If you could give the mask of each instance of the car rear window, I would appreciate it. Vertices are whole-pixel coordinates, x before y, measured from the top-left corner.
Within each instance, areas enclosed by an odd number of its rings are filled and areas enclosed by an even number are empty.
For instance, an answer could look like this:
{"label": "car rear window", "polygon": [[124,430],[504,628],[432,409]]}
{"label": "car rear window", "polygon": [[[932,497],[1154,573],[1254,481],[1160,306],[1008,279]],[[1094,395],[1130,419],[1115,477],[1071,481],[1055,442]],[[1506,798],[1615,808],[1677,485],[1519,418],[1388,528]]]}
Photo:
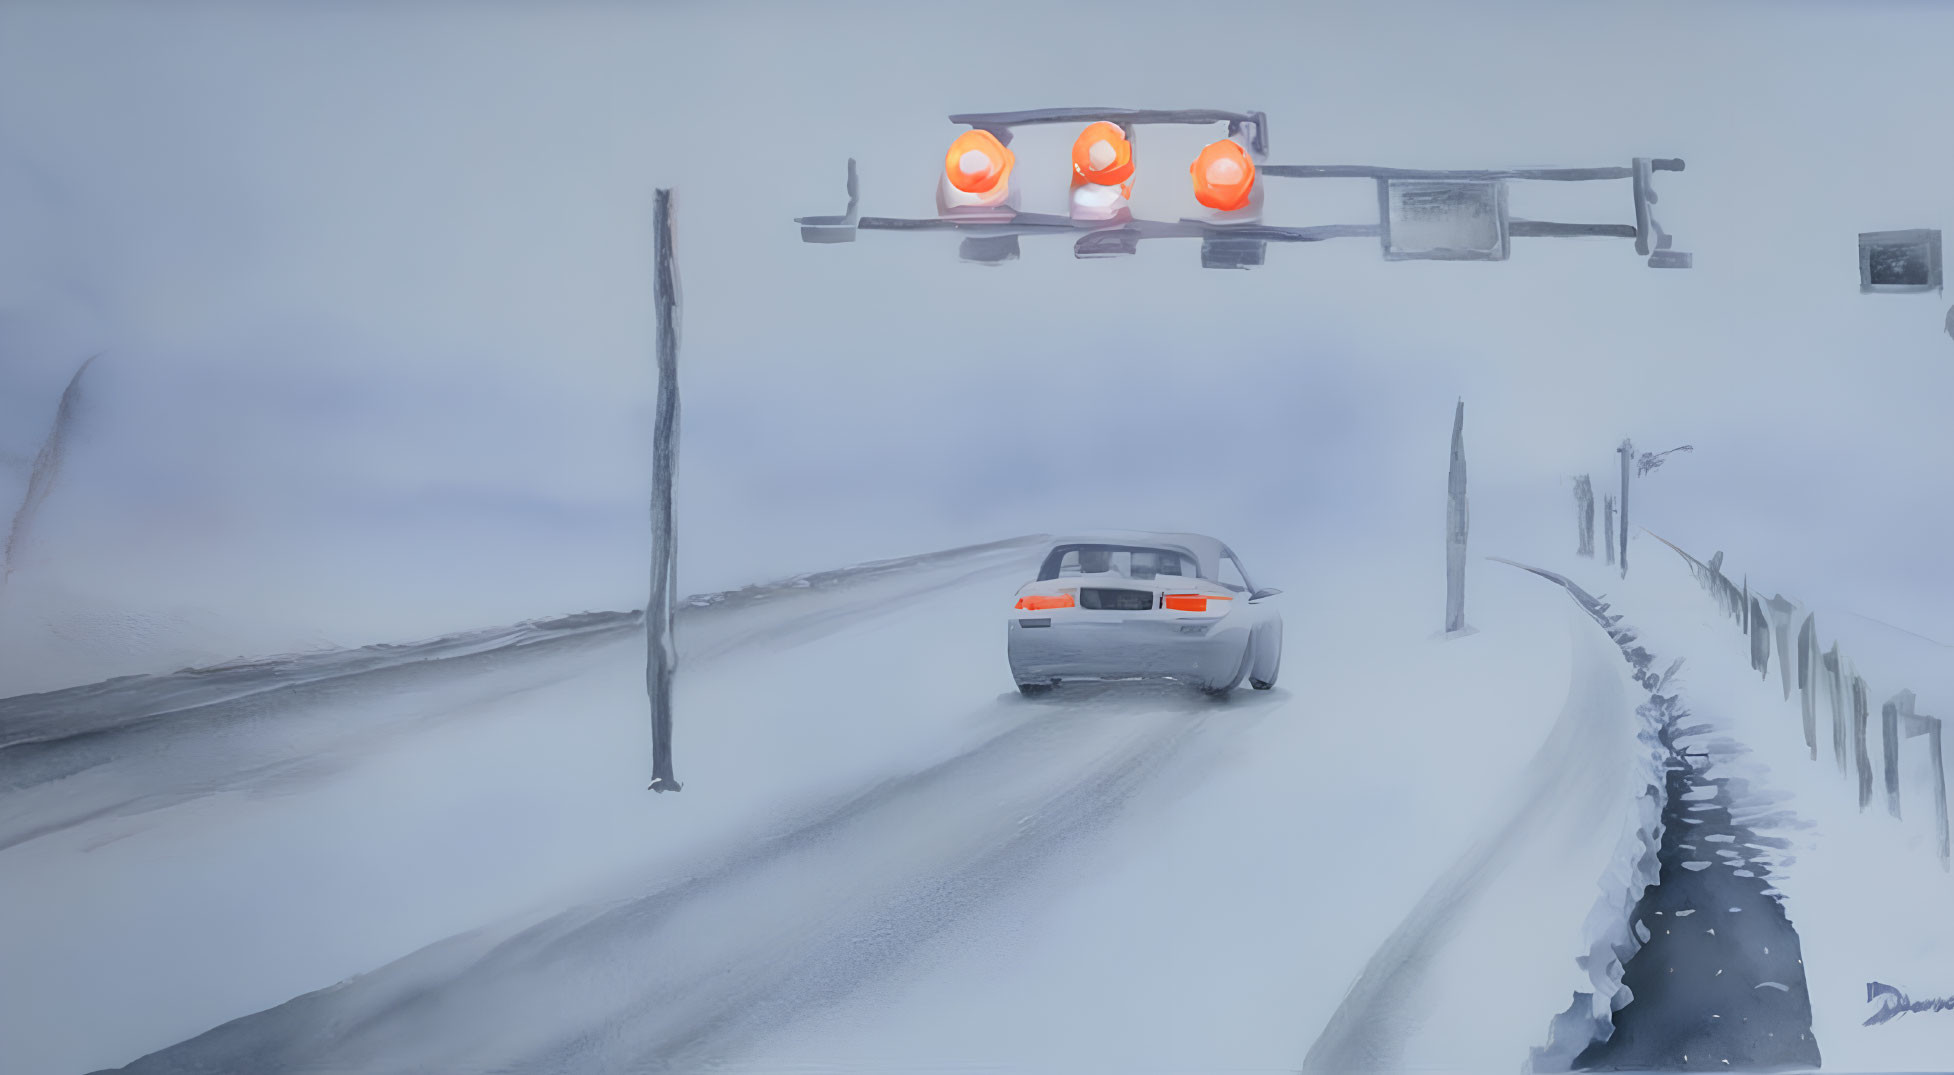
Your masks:
{"label": "car rear window", "polygon": [[1039,574],[1040,581],[1083,576],[1089,578],[1097,576],[1138,580],[1149,580],[1159,577],[1198,577],[1198,566],[1192,557],[1178,550],[1121,545],[1074,544],[1055,547],[1047,556]]}

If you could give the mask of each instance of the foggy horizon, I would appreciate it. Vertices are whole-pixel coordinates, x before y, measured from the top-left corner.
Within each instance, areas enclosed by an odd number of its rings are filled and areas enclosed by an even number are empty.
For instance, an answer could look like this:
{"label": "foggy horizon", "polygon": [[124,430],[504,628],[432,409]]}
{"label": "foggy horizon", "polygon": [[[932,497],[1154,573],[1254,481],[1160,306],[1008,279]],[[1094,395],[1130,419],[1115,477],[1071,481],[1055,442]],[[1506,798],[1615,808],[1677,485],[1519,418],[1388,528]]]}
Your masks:
{"label": "foggy horizon", "polygon": [[[96,352],[63,470],[0,601],[0,693],[293,646],[386,641],[643,600],[652,390],[650,192],[674,188],[682,299],[678,575],[685,594],[1027,533],[1100,526],[1194,529],[1227,539],[1275,585],[1302,589],[1355,530],[1439,560],[1449,407],[1466,399],[1475,558],[1571,539],[1571,476],[1613,489],[1613,445],[1696,448],[1640,482],[1634,520],[1704,556],[1717,549],[1773,586],[1954,641],[1954,614],[1917,592],[1954,514],[1921,491],[1916,467],[1954,447],[1940,408],[1954,386],[1942,295],[1859,295],[1855,234],[1948,222],[1954,146],[1935,136],[1954,82],[1919,20],[1954,26],[1954,12],[1831,4],[1650,4],[1631,14],[1516,2],[1488,8],[1264,5],[1234,9],[1272,47],[1255,52],[1167,7],[1073,8],[1077,34],[1023,34],[1033,15],[971,22],[902,6],[750,6],[750,20],[691,5],[416,8],[18,3],[0,11],[0,403],[0,500],[17,500],[66,378]],[[1658,217],[1696,267],[1651,271],[1623,240],[1518,239],[1506,264],[1385,263],[1370,239],[1279,245],[1251,272],[1204,271],[1192,241],[1152,241],[1128,259],[1075,260],[1064,240],[1024,239],[1022,259],[996,268],[958,263],[954,237],[880,233],[844,246],[802,245],[792,217],[841,211],[844,161],[858,159],[864,214],[926,215],[952,112],[1072,104],[1265,110],[1272,162],[1444,167],[1625,164],[1633,156],[1683,157],[1687,171],[1657,175]],[[1136,142],[1137,202],[1174,213],[1201,129],[1147,129]],[[1314,180],[1273,185],[1264,219],[1297,225],[1362,220],[1367,183]],[[1522,184],[1514,216],[1629,219],[1627,184]],[[1063,196],[1063,138],[1036,131],[1016,143],[1029,209]],[[989,84],[942,73],[946,52],[982,57]],[[1811,77],[1878,54],[1880,79]]]}

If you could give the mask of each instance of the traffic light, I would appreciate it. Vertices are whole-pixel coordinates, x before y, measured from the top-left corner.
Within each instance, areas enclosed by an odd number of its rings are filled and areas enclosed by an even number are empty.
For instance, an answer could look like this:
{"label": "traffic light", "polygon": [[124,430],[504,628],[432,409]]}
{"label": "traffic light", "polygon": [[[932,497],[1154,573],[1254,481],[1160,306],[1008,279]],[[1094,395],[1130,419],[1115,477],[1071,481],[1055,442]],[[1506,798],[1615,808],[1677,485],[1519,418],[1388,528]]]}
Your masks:
{"label": "traffic light", "polygon": [[1249,215],[1259,215],[1261,196],[1254,162],[1240,143],[1231,138],[1224,138],[1205,147],[1189,167],[1196,199],[1214,214],[1228,214],[1214,218],[1217,222],[1240,220]]}
{"label": "traffic light", "polygon": [[[1246,226],[1259,224],[1263,198],[1255,161],[1241,143],[1232,136],[1206,145],[1189,168],[1196,200],[1206,209],[1203,222],[1222,226],[1214,229],[1217,233],[1229,226]],[[1202,239],[1202,264],[1210,268],[1244,268],[1264,264],[1267,242],[1253,238],[1211,233]]]}
{"label": "traffic light", "polygon": [[1015,212],[1018,196],[1012,178],[1015,155],[991,132],[980,128],[961,133],[948,148],[938,190],[939,213],[957,215],[990,215],[990,211]]}
{"label": "traffic light", "polygon": [[1134,166],[1130,139],[1118,125],[1104,120],[1088,125],[1074,143],[1072,151],[1072,184],[1070,200],[1070,216],[1076,220],[1115,220],[1129,211]]}

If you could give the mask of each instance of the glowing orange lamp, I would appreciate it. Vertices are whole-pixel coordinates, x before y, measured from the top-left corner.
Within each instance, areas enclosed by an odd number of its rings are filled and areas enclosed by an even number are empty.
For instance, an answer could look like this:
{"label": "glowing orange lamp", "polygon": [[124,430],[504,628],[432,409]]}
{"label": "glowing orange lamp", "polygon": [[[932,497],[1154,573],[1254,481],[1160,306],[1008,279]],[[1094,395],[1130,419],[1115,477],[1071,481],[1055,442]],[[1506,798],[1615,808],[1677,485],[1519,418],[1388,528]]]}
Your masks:
{"label": "glowing orange lamp", "polygon": [[1130,194],[1130,180],[1134,169],[1131,144],[1117,124],[1099,120],[1086,127],[1074,144],[1072,154],[1075,185],[1088,183],[1103,186],[1124,185]]}
{"label": "glowing orange lamp", "polygon": [[1202,205],[1214,210],[1229,211],[1243,209],[1249,205],[1255,184],[1256,170],[1253,162],[1240,144],[1231,139],[1224,139],[1205,146],[1190,167],[1195,196]]}
{"label": "glowing orange lamp", "polygon": [[946,180],[958,190],[967,194],[979,196],[1005,192],[1008,188],[1015,155],[988,131],[979,129],[964,132],[955,139],[946,153],[944,171]]}

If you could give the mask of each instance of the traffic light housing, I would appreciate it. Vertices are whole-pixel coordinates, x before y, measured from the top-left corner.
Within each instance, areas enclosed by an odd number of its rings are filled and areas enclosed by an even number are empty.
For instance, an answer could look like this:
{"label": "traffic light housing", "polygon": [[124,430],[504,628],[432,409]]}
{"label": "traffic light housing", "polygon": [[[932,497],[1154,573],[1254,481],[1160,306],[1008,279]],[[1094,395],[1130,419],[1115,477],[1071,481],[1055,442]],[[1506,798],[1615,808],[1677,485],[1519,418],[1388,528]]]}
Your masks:
{"label": "traffic light housing", "polygon": [[1016,212],[1017,194],[1012,174],[1016,155],[988,130],[974,129],[959,134],[947,150],[938,189],[938,210],[944,215],[986,215]]}
{"label": "traffic light housing", "polygon": [[1072,175],[1069,213],[1074,220],[1113,220],[1130,214],[1130,200],[1133,184],[1134,166],[1131,139],[1119,126],[1106,120],[1088,125],[1075,141],[1072,151]]}
{"label": "traffic light housing", "polygon": [[1206,145],[1189,167],[1195,199],[1204,209],[1201,222],[1216,226],[1202,240],[1202,266],[1209,268],[1244,268],[1262,265],[1266,257],[1266,242],[1246,235],[1226,235],[1227,228],[1259,225],[1262,205],[1262,185],[1256,164],[1249,151],[1235,135]]}

